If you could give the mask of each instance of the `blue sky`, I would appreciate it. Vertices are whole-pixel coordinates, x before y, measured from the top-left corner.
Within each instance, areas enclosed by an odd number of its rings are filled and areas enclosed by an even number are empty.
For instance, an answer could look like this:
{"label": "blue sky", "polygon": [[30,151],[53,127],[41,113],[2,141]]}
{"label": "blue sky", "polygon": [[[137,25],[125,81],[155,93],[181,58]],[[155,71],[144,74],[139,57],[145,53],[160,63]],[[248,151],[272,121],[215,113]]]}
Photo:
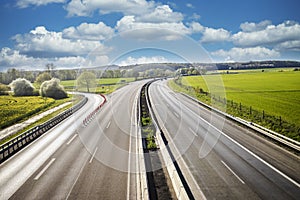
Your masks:
{"label": "blue sky", "polygon": [[87,0],[83,1],[77,0],[1,0],[0,7],[0,52],[0,71],[13,67],[23,69],[43,69],[47,63],[52,63],[58,68],[65,68],[99,66],[116,63],[124,65],[129,64],[153,62],[223,62],[261,60],[300,60],[300,15],[298,9],[300,5],[299,0],[244,0],[207,0],[173,1],[165,0],[157,1],[135,0]]}

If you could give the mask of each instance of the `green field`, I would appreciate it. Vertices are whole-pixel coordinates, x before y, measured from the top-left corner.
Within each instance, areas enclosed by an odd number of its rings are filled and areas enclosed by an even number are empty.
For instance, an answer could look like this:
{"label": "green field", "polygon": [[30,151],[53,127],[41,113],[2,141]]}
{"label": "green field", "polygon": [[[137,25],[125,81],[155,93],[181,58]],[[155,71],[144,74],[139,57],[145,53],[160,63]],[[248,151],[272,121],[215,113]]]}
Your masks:
{"label": "green field", "polygon": [[68,98],[60,100],[55,100],[51,98],[43,98],[39,96],[18,97],[8,96],[0,96],[0,130],[4,128],[14,124],[25,120],[36,114],[47,110],[57,106],[65,102],[73,100],[71,99],[73,98]]}
{"label": "green field", "polygon": [[[201,88],[205,91],[211,93],[218,99],[218,96],[221,96],[221,101],[225,96],[227,104],[227,111],[235,113],[230,106],[231,104],[231,100],[239,105],[240,102],[245,107],[257,111],[261,113],[264,111],[266,115],[274,116],[274,118],[282,118],[282,120],[300,127],[300,72],[296,71],[289,71],[279,72],[277,71],[263,72],[261,70],[247,73],[212,75],[196,76],[190,76],[182,77],[181,82],[181,86],[172,81],[169,84],[172,88],[189,93],[191,95],[196,94],[197,97],[209,103],[212,96],[200,95],[182,86],[190,86],[197,89]],[[222,89],[225,89],[225,92],[222,96]]]}
{"label": "green field", "polygon": [[[120,87],[127,83],[132,82],[136,79],[134,78],[100,78],[102,79],[97,79],[97,83],[98,87],[96,88],[92,88],[91,90],[92,92],[101,93],[106,93],[104,94],[110,93],[114,91]],[[66,90],[71,91],[75,89],[77,85],[76,80],[70,80],[68,81],[61,81],[61,83],[64,87]],[[86,92],[86,88],[79,88],[79,92],[80,91]]]}

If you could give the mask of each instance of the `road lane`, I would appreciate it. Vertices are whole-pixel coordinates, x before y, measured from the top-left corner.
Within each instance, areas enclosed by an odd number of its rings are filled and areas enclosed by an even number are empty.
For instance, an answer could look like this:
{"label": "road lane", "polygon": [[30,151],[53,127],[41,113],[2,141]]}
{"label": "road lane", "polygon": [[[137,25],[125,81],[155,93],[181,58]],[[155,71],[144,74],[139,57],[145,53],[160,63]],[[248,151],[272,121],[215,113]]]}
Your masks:
{"label": "road lane", "polygon": [[[162,118],[163,124],[170,134],[174,143],[181,153],[195,179],[209,200],[211,198],[239,199],[244,197],[248,197],[252,199],[258,198],[271,199],[288,199],[299,198],[299,188],[297,184],[299,179],[299,157],[296,156],[278,147],[275,148],[262,138],[257,139],[257,135],[253,139],[248,133],[249,131],[235,125],[231,122],[223,121],[218,116],[214,116],[206,110],[205,113],[206,117],[202,117],[203,109],[199,110],[199,106],[185,99],[180,95],[175,95],[163,82],[159,81],[154,83],[150,86],[150,93],[151,99],[157,114]],[[296,181],[296,185],[265,164],[268,162],[263,162],[265,155],[258,152],[264,152],[265,148],[271,155],[269,156],[273,158],[279,155],[277,161],[269,163],[284,166],[286,164],[277,164],[286,161],[291,164],[292,171],[288,171],[291,167],[285,168],[280,168],[284,173],[293,174],[292,179]],[[238,145],[230,138],[233,134],[242,139],[237,142],[244,145],[248,148]],[[255,149],[255,153],[250,154],[246,149]],[[264,158],[260,160],[256,157],[256,153]],[[218,128],[226,127],[220,132]],[[272,162],[272,159],[267,160]]]}
{"label": "road lane", "polygon": [[74,132],[76,130],[78,123],[74,123],[77,121],[83,121],[87,114],[93,110],[96,104],[100,104],[103,100],[103,98],[99,96],[92,95],[86,94],[89,100],[85,106],[73,115],[52,129],[16,154],[5,162],[0,165],[0,199],[7,199],[19,188],[25,183],[27,179],[35,173],[50,157]]}
{"label": "road lane", "polygon": [[[59,136],[55,141],[59,147],[52,151],[48,149],[52,143],[48,144],[49,146],[43,146],[45,152],[41,153],[46,158],[41,161],[41,165],[35,168],[31,173],[26,176],[26,180],[21,184],[11,197],[11,199],[113,199],[125,199],[128,197],[134,199],[138,198],[136,193],[137,183],[135,173],[128,173],[128,167],[130,167],[128,160],[137,160],[134,156],[131,159],[128,152],[130,147],[131,153],[135,153],[135,142],[130,146],[130,141],[136,139],[135,122],[131,121],[136,118],[136,98],[142,83],[137,82],[124,87],[108,97],[108,102],[101,109],[101,110],[88,125],[83,126],[82,121],[97,105],[90,105],[91,109],[78,114],[75,118],[77,118],[77,122],[72,122],[78,126],[72,129],[70,124],[65,124],[66,127],[53,137]],[[24,167],[33,165],[30,159],[24,161]],[[0,197],[6,200],[10,195]],[[19,155],[18,159],[24,158],[24,155]],[[5,165],[11,167],[9,160]],[[92,98],[98,95],[91,95]],[[16,180],[15,176],[10,177]],[[133,161],[131,165],[136,165]],[[47,156],[44,155],[48,151]],[[135,170],[133,166],[131,170]]]}

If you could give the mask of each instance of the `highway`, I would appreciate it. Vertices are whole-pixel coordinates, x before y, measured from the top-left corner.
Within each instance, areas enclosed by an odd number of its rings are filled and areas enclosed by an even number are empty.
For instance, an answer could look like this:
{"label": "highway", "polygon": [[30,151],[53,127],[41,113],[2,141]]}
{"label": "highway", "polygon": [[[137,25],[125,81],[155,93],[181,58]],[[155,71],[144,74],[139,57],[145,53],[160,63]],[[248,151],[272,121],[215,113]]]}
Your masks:
{"label": "highway", "polygon": [[137,98],[141,87],[143,83],[139,82],[135,82],[121,88],[107,97],[107,102],[88,124],[83,124],[84,119],[104,100],[98,95],[90,94],[86,94],[89,100],[87,104],[71,117],[66,120],[42,136],[8,160],[0,165],[0,199],[94,199],[138,199],[137,194],[136,166],[135,157],[137,126],[136,118]]}
{"label": "highway", "polygon": [[175,145],[179,153],[175,153],[175,158],[182,157],[191,174],[194,182],[201,190],[207,199],[300,199],[300,157],[276,145],[255,133],[237,125],[233,122],[225,119],[201,107],[197,104],[183,95],[175,93],[168,88],[165,81],[157,81],[150,85],[149,92],[151,101],[154,112],[158,119],[160,127],[167,131],[168,136],[171,140],[168,145]]}

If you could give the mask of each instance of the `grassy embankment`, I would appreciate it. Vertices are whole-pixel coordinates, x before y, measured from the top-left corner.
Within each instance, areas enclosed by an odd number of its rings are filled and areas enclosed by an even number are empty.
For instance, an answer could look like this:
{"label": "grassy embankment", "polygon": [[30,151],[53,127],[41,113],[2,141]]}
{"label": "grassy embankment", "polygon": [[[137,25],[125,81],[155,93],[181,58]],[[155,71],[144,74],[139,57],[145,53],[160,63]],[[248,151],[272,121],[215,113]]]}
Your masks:
{"label": "grassy embankment", "polygon": [[[9,126],[18,123],[22,122],[34,116],[67,102],[72,102],[72,103],[54,112],[31,124],[20,130],[16,133],[6,138],[0,142],[2,144],[11,139],[32,128],[47,121],[48,120],[56,116],[62,112],[70,108],[75,104],[83,98],[77,96],[69,95],[67,99],[55,100],[50,98],[44,99],[41,97],[20,97],[4,96],[0,96],[0,106],[1,110],[0,115],[0,119],[8,119],[8,121],[1,120],[1,123],[4,122]],[[4,102],[12,102],[13,100],[14,104],[8,105]],[[4,109],[4,106],[8,108]]]}
{"label": "grassy embankment", "polygon": [[[235,74],[210,75],[200,76],[194,76],[184,77],[176,81],[173,80],[168,83],[170,87],[177,91],[184,92],[195,97],[204,102],[220,108],[224,107],[226,104],[226,112],[235,116],[257,123],[280,133],[296,140],[300,142],[300,72],[290,70],[281,72],[273,70],[268,72],[264,72],[256,70]],[[225,92],[226,93],[222,94],[222,84],[224,84]],[[208,92],[208,94],[200,93],[200,88],[202,88],[203,92]],[[214,91],[212,95],[212,90]]]}
{"label": "grassy embankment", "polygon": [[[91,92],[106,94],[112,93],[113,92],[117,89],[123,86],[127,83],[132,82],[136,79],[134,78],[100,78],[102,79],[97,79],[97,87],[91,88],[90,91]],[[61,83],[67,91],[73,91],[77,86],[76,80],[70,80],[68,81],[61,81]],[[85,92],[87,92],[87,88],[82,86],[78,88],[78,91]]]}

